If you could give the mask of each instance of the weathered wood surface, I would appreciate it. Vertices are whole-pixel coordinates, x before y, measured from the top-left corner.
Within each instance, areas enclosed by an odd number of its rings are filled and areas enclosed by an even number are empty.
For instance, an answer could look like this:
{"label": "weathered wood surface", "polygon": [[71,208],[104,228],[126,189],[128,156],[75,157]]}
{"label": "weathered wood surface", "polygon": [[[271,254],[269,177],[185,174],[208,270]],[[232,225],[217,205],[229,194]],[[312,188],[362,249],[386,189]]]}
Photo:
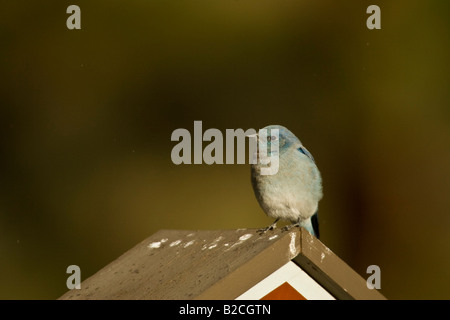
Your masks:
{"label": "weathered wood surface", "polygon": [[386,299],[377,289],[367,289],[366,279],[363,278],[336,255],[320,241],[308,232],[302,229],[300,240],[300,253],[297,257],[293,259],[303,270],[309,274],[321,285],[336,298],[342,300],[352,299],[361,300],[384,300]]}
{"label": "weathered wood surface", "polygon": [[283,232],[279,229],[261,236],[253,228],[233,230],[199,231],[173,230],[161,230],[139,244],[89,278],[82,282],[80,290],[70,290],[59,299],[234,299],[248,289],[250,284],[255,284],[299,254],[299,231]]}
{"label": "weathered wood surface", "polygon": [[82,282],[80,290],[70,290],[59,299],[234,299],[292,259],[333,295],[339,299],[385,299],[378,291],[367,289],[365,280],[334,254],[318,240],[303,229],[295,228],[288,231],[276,229],[260,235],[253,229],[202,231],[176,230],[161,230],[137,245],[89,278]]}

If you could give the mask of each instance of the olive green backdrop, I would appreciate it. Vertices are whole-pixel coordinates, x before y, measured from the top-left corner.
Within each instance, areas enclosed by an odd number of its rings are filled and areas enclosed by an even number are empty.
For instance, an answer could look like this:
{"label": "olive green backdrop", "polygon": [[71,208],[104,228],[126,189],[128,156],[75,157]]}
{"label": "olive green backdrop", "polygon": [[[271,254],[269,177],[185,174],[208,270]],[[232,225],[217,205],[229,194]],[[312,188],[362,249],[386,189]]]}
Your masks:
{"label": "olive green backdrop", "polygon": [[[193,131],[194,120],[202,120],[204,128],[259,128],[271,124],[281,124],[291,129],[313,154],[323,176],[324,197],[319,206],[322,241],[365,278],[368,265],[380,265],[382,292],[390,299],[450,298],[450,114],[449,67],[450,1],[308,1],[145,0],[121,1],[1,1],[0,26],[0,299],[54,299],[66,292],[66,267],[72,264],[80,266],[83,280],[159,229],[210,229],[263,227],[271,222],[258,206],[251,189],[248,165],[174,165],[171,161],[171,132],[179,127]],[[72,3],[81,6],[81,30],[66,29],[66,8]],[[382,30],[368,30],[366,8],[372,4],[380,5]]]}

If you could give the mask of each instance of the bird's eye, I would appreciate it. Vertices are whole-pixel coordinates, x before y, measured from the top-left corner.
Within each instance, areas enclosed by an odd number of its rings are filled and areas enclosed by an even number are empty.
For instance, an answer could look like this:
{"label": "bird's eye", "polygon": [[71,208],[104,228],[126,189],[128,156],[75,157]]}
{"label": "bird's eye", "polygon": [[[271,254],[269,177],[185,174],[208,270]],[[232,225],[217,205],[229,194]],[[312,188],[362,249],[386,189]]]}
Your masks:
{"label": "bird's eye", "polygon": [[275,136],[271,136],[270,139],[272,141],[276,141],[277,139],[277,137]]}

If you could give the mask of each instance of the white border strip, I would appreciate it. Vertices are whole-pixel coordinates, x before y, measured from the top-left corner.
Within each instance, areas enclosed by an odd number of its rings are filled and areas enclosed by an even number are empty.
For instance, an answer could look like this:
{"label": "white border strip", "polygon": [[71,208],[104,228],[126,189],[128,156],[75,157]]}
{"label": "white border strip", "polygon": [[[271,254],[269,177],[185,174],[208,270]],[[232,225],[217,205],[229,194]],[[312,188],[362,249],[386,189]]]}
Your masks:
{"label": "white border strip", "polygon": [[285,282],[287,282],[308,300],[335,300],[335,298],[331,295],[313,279],[298,266],[290,260],[289,262],[258,283],[254,286],[235,299],[238,300],[258,300],[277,288]]}

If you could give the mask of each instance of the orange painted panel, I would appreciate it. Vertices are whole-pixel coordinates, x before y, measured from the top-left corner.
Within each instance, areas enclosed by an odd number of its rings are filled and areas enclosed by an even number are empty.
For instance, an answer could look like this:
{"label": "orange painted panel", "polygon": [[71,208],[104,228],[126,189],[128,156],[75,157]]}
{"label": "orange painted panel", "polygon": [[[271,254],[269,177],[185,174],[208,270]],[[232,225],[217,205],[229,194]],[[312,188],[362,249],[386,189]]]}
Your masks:
{"label": "orange painted panel", "polygon": [[260,299],[263,300],[306,300],[306,298],[302,295],[287,282],[284,282],[284,283]]}

